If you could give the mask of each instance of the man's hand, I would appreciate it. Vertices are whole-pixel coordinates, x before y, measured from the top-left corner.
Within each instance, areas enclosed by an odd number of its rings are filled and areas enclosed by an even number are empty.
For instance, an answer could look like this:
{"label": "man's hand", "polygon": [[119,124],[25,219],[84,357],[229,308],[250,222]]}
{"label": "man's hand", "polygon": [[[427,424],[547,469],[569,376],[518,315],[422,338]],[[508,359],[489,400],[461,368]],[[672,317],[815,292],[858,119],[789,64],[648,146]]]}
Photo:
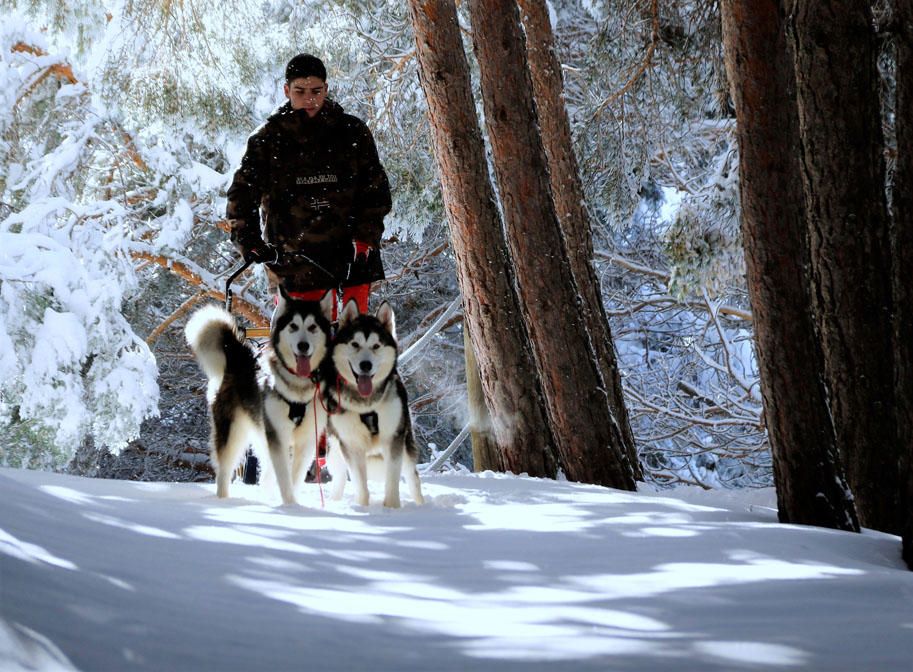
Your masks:
{"label": "man's hand", "polygon": [[279,249],[267,242],[247,250],[244,255],[244,260],[248,262],[273,264],[278,263],[279,257]]}
{"label": "man's hand", "polygon": [[355,240],[353,241],[354,255],[353,259],[356,262],[362,261],[367,262],[370,254],[374,249],[371,245],[362,241]]}

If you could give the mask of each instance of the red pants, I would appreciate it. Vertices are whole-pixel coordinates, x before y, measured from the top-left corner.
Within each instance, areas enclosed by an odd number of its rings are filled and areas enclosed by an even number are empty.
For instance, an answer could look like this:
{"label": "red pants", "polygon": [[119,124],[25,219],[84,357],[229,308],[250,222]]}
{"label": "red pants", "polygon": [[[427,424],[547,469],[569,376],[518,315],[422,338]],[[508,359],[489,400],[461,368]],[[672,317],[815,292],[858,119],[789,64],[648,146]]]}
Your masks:
{"label": "red pants", "polygon": [[[370,287],[370,283],[366,284],[342,287],[342,302],[343,308],[353,298],[356,302],[360,314],[368,313],[368,302]],[[290,292],[290,297],[300,300],[318,302],[323,298],[328,289],[319,289],[317,290],[310,290],[303,292]],[[335,322],[337,318],[337,305],[334,301],[331,321]]]}

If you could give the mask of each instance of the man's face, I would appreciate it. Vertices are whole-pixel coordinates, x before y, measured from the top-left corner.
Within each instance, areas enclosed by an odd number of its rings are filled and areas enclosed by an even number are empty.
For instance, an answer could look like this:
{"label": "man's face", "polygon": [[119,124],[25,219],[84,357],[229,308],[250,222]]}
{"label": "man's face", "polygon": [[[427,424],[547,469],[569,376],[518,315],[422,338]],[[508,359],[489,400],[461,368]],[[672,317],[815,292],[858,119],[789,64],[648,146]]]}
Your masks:
{"label": "man's face", "polygon": [[285,84],[284,91],[291,104],[292,109],[297,110],[304,109],[310,117],[314,117],[324,104],[327,94],[327,83],[315,76],[310,76],[306,78],[297,78]]}

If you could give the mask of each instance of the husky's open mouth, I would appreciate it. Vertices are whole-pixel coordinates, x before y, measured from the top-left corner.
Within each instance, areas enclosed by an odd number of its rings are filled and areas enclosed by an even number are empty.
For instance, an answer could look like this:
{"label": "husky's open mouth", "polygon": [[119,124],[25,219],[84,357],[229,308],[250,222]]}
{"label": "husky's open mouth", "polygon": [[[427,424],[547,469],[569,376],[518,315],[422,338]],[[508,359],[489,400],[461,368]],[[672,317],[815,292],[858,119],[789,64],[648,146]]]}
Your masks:
{"label": "husky's open mouth", "polygon": [[370,396],[373,391],[373,374],[358,374],[350,362],[350,368],[356,380],[356,386],[358,391],[361,396],[366,397]]}

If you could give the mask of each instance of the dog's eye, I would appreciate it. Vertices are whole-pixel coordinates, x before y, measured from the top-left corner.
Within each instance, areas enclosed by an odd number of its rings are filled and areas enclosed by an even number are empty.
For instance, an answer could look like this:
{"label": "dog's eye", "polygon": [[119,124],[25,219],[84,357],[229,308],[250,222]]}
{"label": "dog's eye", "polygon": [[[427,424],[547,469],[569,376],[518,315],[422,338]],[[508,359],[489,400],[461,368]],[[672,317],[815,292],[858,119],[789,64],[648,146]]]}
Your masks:
{"label": "dog's eye", "polygon": [[376,351],[380,349],[380,344],[378,343],[376,343],[372,345],[372,350]]}
{"label": "dog's eye", "polygon": [[289,326],[289,331],[294,333],[295,332],[299,329],[298,325],[294,323],[290,323]]}
{"label": "dog's eye", "polygon": [[315,333],[317,330],[317,326],[314,324],[313,324],[308,327],[308,332],[311,333]]}
{"label": "dog's eye", "polygon": [[357,351],[358,350],[361,348],[360,344],[356,343],[358,342],[353,342],[351,345],[352,349]]}

